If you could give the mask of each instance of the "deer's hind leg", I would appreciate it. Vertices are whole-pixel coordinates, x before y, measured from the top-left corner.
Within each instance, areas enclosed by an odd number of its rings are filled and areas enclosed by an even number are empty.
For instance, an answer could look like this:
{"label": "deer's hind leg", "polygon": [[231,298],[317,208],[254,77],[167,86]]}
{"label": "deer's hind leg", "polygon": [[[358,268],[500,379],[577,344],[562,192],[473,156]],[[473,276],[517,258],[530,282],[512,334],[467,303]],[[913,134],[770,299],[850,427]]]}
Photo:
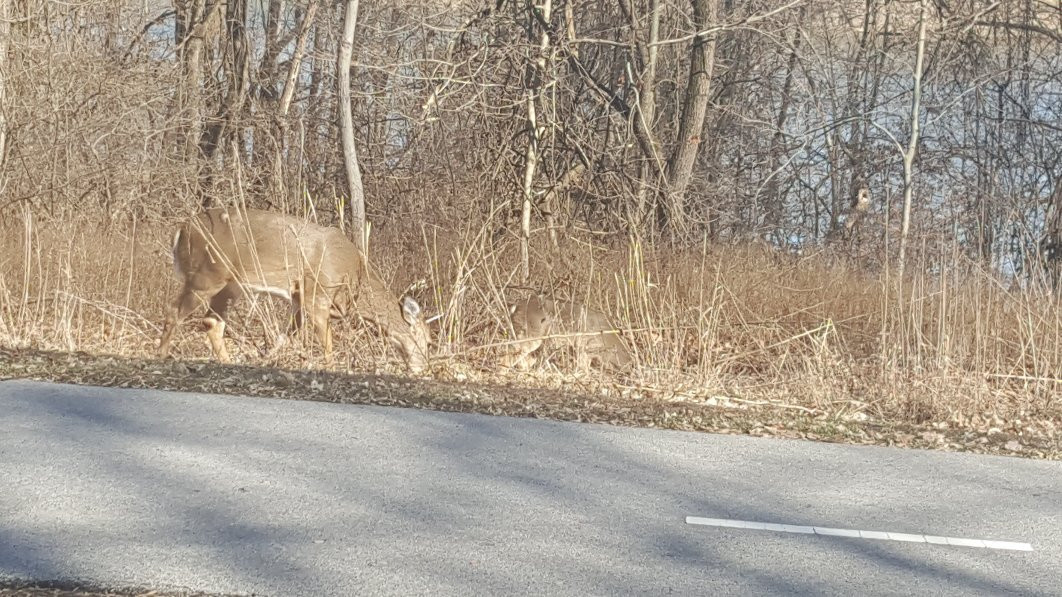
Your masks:
{"label": "deer's hind leg", "polygon": [[289,319],[287,329],[288,336],[294,335],[301,331],[304,325],[304,319],[302,291],[302,284],[298,281],[291,283],[290,294],[290,306]]}
{"label": "deer's hind leg", "polygon": [[238,298],[241,292],[236,283],[229,283],[218,291],[210,298],[208,311],[202,320],[213,354],[219,361],[227,363],[232,361],[224,343],[224,333],[226,326],[225,315],[232,302]]}

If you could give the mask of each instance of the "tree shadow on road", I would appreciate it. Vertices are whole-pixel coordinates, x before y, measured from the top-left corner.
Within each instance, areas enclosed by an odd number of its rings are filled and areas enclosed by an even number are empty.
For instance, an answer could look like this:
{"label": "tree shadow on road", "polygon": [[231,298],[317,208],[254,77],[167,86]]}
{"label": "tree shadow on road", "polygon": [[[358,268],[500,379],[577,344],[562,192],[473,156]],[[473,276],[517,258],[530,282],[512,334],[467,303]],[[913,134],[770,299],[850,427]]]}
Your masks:
{"label": "tree shadow on road", "polygon": [[0,512],[0,576],[54,580],[69,579],[232,592],[327,594],[384,593],[755,594],[891,593],[945,587],[952,593],[1034,593],[1060,571],[1058,561],[1038,552],[1032,554],[698,527],[685,524],[686,515],[959,536],[970,529],[1031,536],[1045,513],[1060,513],[1048,469],[1058,473],[1058,463],[622,428],[390,408],[7,382],[0,384],[0,473],[5,481]]}

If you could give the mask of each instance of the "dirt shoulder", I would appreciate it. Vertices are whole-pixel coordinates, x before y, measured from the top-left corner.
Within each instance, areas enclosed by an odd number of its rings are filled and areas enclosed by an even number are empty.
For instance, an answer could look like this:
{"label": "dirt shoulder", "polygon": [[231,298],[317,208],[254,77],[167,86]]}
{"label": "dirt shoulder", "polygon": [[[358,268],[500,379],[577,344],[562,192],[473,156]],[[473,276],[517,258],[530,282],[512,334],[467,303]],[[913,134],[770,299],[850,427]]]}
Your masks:
{"label": "dirt shoulder", "polygon": [[212,362],[141,360],[86,354],[0,348],[0,379],[27,379],[109,387],[140,388],[401,407],[642,427],[803,439],[807,440],[997,454],[1042,459],[1062,460],[1062,434],[1057,433],[1052,422],[1025,422],[1019,427],[974,429],[847,419],[769,404],[725,404],[675,400],[593,396],[586,393],[512,385],[500,385],[364,374],[349,374],[217,364]]}

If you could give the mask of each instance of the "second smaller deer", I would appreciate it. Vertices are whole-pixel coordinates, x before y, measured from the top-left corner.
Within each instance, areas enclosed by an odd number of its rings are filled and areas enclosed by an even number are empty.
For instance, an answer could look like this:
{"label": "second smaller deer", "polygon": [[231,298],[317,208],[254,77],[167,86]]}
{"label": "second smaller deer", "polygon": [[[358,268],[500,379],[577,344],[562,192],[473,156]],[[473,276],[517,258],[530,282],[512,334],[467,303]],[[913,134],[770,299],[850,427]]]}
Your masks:
{"label": "second smaller deer", "polygon": [[605,314],[578,303],[535,295],[510,305],[510,318],[517,341],[512,350],[502,358],[502,366],[526,369],[531,365],[531,355],[547,342],[555,346],[568,346],[574,349],[579,370],[585,371],[595,359],[601,366],[622,367],[632,363],[632,357],[627,347],[621,339],[618,331]]}

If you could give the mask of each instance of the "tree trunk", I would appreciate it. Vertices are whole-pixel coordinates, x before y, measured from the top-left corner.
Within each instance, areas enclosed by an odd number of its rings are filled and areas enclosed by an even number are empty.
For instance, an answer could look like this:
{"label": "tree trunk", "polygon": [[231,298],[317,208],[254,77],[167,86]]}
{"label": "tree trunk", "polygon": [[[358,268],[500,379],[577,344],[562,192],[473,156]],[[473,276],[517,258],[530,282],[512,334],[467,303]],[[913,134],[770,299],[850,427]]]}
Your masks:
{"label": "tree trunk", "polygon": [[278,106],[277,115],[282,121],[286,120],[297,84],[298,76],[306,50],[310,30],[314,22],[318,5],[318,0],[310,0],[306,8],[297,33],[295,50],[291,58],[290,64],[281,96]]}
{"label": "tree trunk", "polygon": [[765,201],[767,205],[765,216],[766,223],[770,228],[770,232],[780,246],[786,244],[783,223],[785,211],[785,198],[779,183],[781,177],[780,172],[786,150],[786,143],[785,127],[788,119],[792,88],[798,63],[800,43],[802,39],[801,29],[803,25],[804,10],[800,9],[792,41],[792,47],[788,59],[786,73],[781,92],[780,104],[769,149],[769,179],[765,192]]}
{"label": "tree trunk", "polygon": [[1041,242],[1041,261],[1044,267],[1048,283],[1057,292],[1062,293],[1062,179],[1055,181],[1055,187],[1050,199],[1045,216],[1045,234]]}
{"label": "tree trunk", "polygon": [[247,35],[246,31],[247,11],[247,0],[227,0],[225,4],[226,10],[225,22],[229,45],[226,58],[225,78],[228,82],[227,96],[204,133],[200,146],[203,156],[212,163],[219,147],[226,145],[228,136],[237,128],[237,121],[242,115],[250,85],[250,67]]}
{"label": "tree trunk", "polygon": [[660,0],[650,0],[650,22],[647,48],[644,52],[645,70],[638,82],[638,102],[635,117],[635,130],[640,131],[645,140],[641,143],[650,150],[639,168],[638,188],[636,193],[635,214],[634,221],[628,223],[628,227],[634,234],[639,235],[648,210],[648,200],[652,189],[661,187],[664,182],[658,174],[664,171],[654,130],[657,107],[656,91],[657,79],[656,75],[659,52],[659,34],[662,5]]}
{"label": "tree trunk", "polygon": [[283,13],[285,0],[268,0],[268,5],[266,11],[266,20],[264,24],[264,48],[258,69],[258,80],[263,83],[263,91],[271,97],[275,97],[275,90],[274,83],[278,76],[277,67],[279,53],[287,40],[281,40],[281,35],[284,23]]}
{"label": "tree trunk", "polygon": [[10,31],[9,14],[10,0],[0,0],[0,189],[3,188],[3,177],[6,153],[7,128],[6,115],[6,90],[7,60]]}
{"label": "tree trunk", "polygon": [[921,92],[926,36],[926,24],[927,0],[920,0],[919,26],[914,73],[914,85],[911,104],[911,133],[908,146],[903,158],[904,188],[898,262],[898,273],[902,280],[906,264],[906,256],[910,227],[913,191],[913,169],[917,151],[920,131],[920,112]]}
{"label": "tree trunk", "polygon": [[363,185],[354,142],[354,132],[351,102],[350,73],[353,50],[353,43],[359,4],[359,0],[347,0],[345,14],[343,34],[337,55],[337,92],[341,125],[341,138],[349,196],[348,206],[352,233],[355,242],[362,250],[367,256],[367,244],[365,224],[365,210]]}
{"label": "tree trunk", "polygon": [[[716,43],[716,33],[695,36],[691,51],[690,73],[684,98],[676,144],[668,165],[668,198],[661,224],[673,233],[681,234],[687,231],[686,195],[699,149],[709,96]],[[694,20],[693,25],[698,33],[704,31],[717,19],[718,0],[692,0]]]}
{"label": "tree trunk", "polygon": [[203,101],[201,88],[202,78],[202,58],[206,31],[215,14],[222,6],[220,2],[209,2],[205,0],[186,0],[182,2],[176,2],[177,14],[174,34],[183,68],[183,81],[176,107],[183,116],[178,137],[182,153],[187,161],[195,163],[201,160],[200,145],[203,134]]}
{"label": "tree trunk", "polygon": [[[525,161],[525,168],[523,180],[523,199],[521,209],[520,231],[521,249],[521,276],[524,283],[528,283],[530,276],[530,257],[529,253],[531,212],[534,196],[534,180],[538,162],[539,144],[542,131],[539,125],[535,104],[538,98],[546,72],[549,43],[548,31],[543,28],[539,42],[539,52],[534,73],[530,79],[527,97],[527,108],[529,137]],[[531,6],[532,11],[539,10],[539,16],[544,23],[551,23],[552,0],[544,0],[540,6]],[[537,20],[534,15],[529,15],[532,29]]]}
{"label": "tree trunk", "polygon": [[529,90],[527,94],[527,112],[529,132],[529,138],[525,160],[525,166],[522,189],[523,197],[521,212],[520,229],[521,281],[526,284],[530,277],[530,255],[529,246],[531,214],[534,189],[533,184],[537,163],[538,141],[538,128],[535,104],[535,94],[533,90]]}
{"label": "tree trunk", "polygon": [[293,52],[276,113],[276,141],[273,158],[272,186],[276,196],[286,201],[289,194],[285,191],[283,165],[284,148],[290,133],[289,113],[295,90],[298,85],[298,77],[306,50],[310,30],[314,22],[318,5],[318,0],[310,0],[306,8],[297,33],[295,50]]}

